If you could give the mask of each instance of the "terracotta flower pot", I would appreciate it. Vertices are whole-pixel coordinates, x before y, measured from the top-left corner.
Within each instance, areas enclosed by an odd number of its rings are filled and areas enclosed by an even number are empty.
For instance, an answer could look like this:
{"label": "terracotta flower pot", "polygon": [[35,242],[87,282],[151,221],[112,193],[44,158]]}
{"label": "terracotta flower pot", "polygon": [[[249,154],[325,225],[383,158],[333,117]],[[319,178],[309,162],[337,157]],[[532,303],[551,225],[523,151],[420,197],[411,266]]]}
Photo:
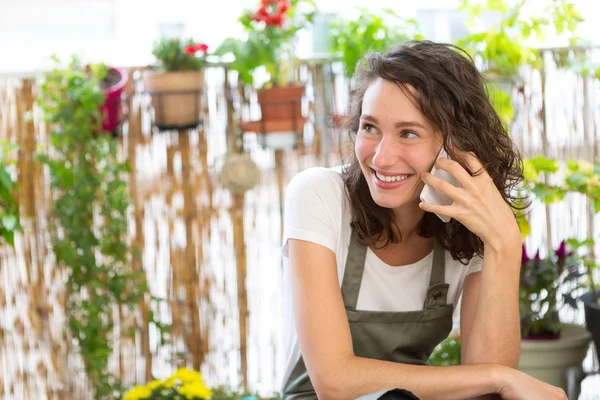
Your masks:
{"label": "terracotta flower pot", "polygon": [[152,103],[154,110],[154,124],[160,129],[178,129],[193,128],[199,125],[201,121],[200,117],[203,95],[204,70],[197,70],[162,72],[149,70],[143,72],[142,77],[145,88],[145,92],[151,95]]}
{"label": "terracotta flower pot", "polygon": [[305,89],[305,84],[295,84],[282,87],[276,86],[258,91],[258,102],[260,102],[262,119],[264,122],[285,120],[290,121],[302,118],[302,99]]}

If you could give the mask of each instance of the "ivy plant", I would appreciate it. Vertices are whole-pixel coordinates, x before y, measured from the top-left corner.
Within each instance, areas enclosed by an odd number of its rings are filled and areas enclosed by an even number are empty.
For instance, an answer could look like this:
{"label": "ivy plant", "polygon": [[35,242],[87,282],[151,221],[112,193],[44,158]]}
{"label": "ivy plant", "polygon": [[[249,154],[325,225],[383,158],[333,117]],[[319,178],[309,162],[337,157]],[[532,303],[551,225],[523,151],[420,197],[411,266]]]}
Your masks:
{"label": "ivy plant", "polygon": [[142,274],[129,272],[133,254],[127,239],[127,211],[130,206],[125,175],[129,170],[128,163],[118,161],[116,139],[101,133],[100,105],[106,100],[99,84],[108,69],[102,65],[92,65],[85,69],[75,56],[64,68],[55,56],[56,67],[44,75],[40,82],[40,95],[37,101],[51,130],[51,152],[37,155],[49,170],[53,195],[51,215],[49,221],[51,228],[51,242],[58,267],[66,269],[66,313],[70,333],[82,358],[85,371],[96,400],[119,397],[114,390],[122,385],[109,371],[108,364],[113,348],[115,312],[119,307],[133,310],[147,290]]}
{"label": "ivy plant", "polygon": [[14,161],[6,158],[8,153],[17,147],[3,142],[0,145],[0,235],[10,246],[14,246],[14,235],[16,231],[22,230],[20,223],[19,205],[17,200],[14,195],[17,188],[16,183],[12,177],[10,168]]}

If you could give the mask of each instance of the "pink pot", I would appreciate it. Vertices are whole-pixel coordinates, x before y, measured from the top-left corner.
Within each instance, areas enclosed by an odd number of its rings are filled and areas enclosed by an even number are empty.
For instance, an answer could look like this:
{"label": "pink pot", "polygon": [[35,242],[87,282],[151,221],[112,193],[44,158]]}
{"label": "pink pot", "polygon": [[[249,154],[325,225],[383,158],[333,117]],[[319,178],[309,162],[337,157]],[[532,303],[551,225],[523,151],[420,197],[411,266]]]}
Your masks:
{"label": "pink pot", "polygon": [[125,69],[115,68],[109,68],[114,72],[118,73],[120,76],[120,80],[114,85],[103,90],[106,98],[105,103],[100,108],[101,114],[103,117],[102,130],[115,133],[119,127],[122,121],[122,93],[128,80],[128,74]]}

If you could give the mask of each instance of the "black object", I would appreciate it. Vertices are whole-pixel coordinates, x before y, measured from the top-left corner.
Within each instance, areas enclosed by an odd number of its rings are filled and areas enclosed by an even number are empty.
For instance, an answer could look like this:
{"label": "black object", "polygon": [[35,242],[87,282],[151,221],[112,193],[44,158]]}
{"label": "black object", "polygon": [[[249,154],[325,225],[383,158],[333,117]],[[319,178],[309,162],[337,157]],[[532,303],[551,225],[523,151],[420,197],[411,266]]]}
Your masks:
{"label": "black object", "polygon": [[[600,355],[600,306],[594,302],[594,298],[592,293],[588,293],[580,297],[584,305],[585,312],[586,326],[588,330],[591,334],[596,347],[597,354]],[[600,296],[600,290],[596,293]]]}

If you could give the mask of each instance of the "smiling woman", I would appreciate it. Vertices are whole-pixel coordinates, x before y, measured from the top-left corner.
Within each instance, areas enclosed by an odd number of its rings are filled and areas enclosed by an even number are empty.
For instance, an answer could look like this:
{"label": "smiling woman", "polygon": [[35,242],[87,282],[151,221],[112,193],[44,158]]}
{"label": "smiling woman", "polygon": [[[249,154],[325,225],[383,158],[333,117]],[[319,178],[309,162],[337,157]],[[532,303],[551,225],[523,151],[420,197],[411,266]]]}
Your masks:
{"label": "smiling woman", "polygon": [[[521,242],[519,230],[510,205],[513,198],[512,188],[522,179],[520,157],[488,99],[482,79],[471,59],[454,46],[424,41],[407,43],[382,54],[370,54],[357,70],[356,85],[352,93],[352,111],[347,124],[355,147],[352,160],[342,169],[311,168],[295,177],[286,191],[283,249],[284,263],[287,356],[283,384],[283,399],[390,399],[436,398],[441,399],[483,398],[489,394],[509,399],[566,399],[562,391],[515,370],[519,352],[518,290]],[[451,332],[453,311],[461,295],[462,366],[441,368],[426,365],[432,350]],[[452,198],[452,204],[443,206],[421,202],[420,196],[424,183]],[[430,174],[433,165],[449,174],[459,183],[457,187]],[[450,155],[450,159],[436,159],[442,148]],[[453,219],[445,225],[435,214]]]}
{"label": "smiling woman", "polygon": [[423,185],[419,177],[421,172],[428,171],[442,144],[442,136],[398,85],[392,82],[379,78],[365,90],[359,128],[355,141],[356,157],[374,202],[380,206],[389,209],[396,209],[405,204],[419,201],[419,195]]}
{"label": "smiling woman", "polygon": [[[357,216],[356,227],[364,237],[378,236],[385,243],[396,243],[401,239],[402,231],[395,230],[393,213],[390,208],[384,209],[365,205],[378,201],[371,191],[365,190],[372,187],[359,156],[369,147],[364,145],[364,123],[374,121],[364,117],[378,117],[368,107],[381,114],[382,123],[387,123],[386,132],[393,132],[396,138],[396,148],[381,147],[405,160],[405,164],[415,164],[413,170],[416,177],[422,172],[430,171],[442,144],[452,160],[460,160],[455,149],[472,152],[476,154],[508,203],[514,203],[513,189],[522,178],[520,156],[487,97],[483,80],[476,68],[459,48],[450,45],[428,46],[418,41],[415,46],[406,46],[389,52],[383,56],[374,54],[360,64],[352,111],[346,127],[355,134],[356,154],[344,176],[344,180],[351,194],[351,203]],[[482,241],[456,220],[448,228],[432,214],[425,214],[419,229],[426,236],[435,236],[453,253],[454,258],[471,259],[474,254],[483,255]],[[417,178],[412,192],[407,198],[417,206],[423,183]],[[387,163],[386,153],[373,158],[373,162]],[[383,174],[388,166],[379,166]],[[453,232],[454,240],[450,240],[449,230]],[[405,126],[415,122],[422,126]],[[380,140],[390,140],[382,135]],[[383,134],[381,126],[378,131]]]}

